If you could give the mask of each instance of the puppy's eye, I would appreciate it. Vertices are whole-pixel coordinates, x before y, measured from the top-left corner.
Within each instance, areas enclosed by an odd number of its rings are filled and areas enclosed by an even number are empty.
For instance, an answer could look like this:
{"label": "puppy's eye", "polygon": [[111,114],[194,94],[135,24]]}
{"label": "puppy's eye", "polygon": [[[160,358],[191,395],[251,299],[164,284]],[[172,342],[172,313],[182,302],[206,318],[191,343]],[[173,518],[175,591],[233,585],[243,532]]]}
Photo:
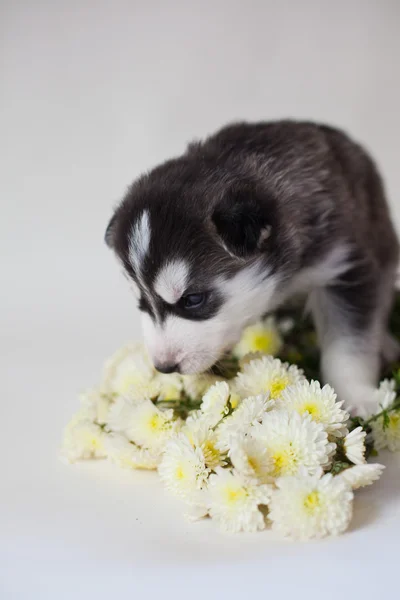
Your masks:
{"label": "puppy's eye", "polygon": [[206,294],[204,293],[196,293],[194,294],[189,294],[185,296],[182,297],[181,302],[182,300],[182,305],[184,309],[189,310],[195,309],[201,307],[204,303],[206,299]]}

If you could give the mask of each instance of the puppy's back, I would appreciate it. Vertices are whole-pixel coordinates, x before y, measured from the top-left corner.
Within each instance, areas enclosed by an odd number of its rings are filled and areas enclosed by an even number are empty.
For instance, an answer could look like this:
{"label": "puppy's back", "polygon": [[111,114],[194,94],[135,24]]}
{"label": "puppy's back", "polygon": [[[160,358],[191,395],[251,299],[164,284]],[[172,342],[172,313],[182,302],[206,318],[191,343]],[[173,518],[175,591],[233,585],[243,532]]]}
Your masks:
{"label": "puppy's back", "polygon": [[306,237],[310,234],[321,238],[341,236],[348,238],[382,264],[398,261],[398,241],[391,219],[382,181],[373,159],[360,145],[352,140],[341,130],[321,124],[287,120],[268,123],[238,123],[226,126],[200,144],[190,145],[188,155],[198,159],[209,161],[240,178],[251,178],[265,185],[277,199],[281,210]]}

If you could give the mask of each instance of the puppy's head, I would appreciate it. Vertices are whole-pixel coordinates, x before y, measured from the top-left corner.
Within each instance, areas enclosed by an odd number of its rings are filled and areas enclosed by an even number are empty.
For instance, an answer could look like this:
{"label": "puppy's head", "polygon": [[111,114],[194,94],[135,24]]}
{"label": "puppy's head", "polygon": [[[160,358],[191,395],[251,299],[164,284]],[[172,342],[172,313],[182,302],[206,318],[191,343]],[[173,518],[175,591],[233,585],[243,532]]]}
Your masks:
{"label": "puppy's head", "polygon": [[143,177],[133,185],[111,219],[106,232],[106,242],[116,253],[136,292],[141,313],[145,341],[156,368],[163,372],[197,373],[207,370],[229,349],[237,342],[244,327],[265,313],[277,285],[277,275],[272,266],[274,227],[271,203],[251,184],[224,178],[220,173],[195,171],[182,160],[169,162]]}

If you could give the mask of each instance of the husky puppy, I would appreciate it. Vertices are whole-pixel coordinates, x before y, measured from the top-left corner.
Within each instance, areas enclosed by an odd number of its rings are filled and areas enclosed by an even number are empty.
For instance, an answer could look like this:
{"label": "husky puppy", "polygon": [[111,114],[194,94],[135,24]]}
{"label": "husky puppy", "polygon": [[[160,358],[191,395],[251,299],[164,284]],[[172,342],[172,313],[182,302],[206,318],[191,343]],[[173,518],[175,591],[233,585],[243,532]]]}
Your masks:
{"label": "husky puppy", "polygon": [[106,232],[106,242],[115,251],[126,273],[137,289],[145,340],[156,368],[162,372],[198,373],[208,369],[237,342],[244,328],[298,293],[306,295],[315,322],[322,354],[321,367],[324,380],[332,384],[340,397],[359,414],[366,414],[374,408],[381,360],[392,360],[397,354],[397,344],[386,328],[392,302],[399,247],[380,176],[372,159],[360,146],[340,131],[324,125],[286,120],[268,123],[237,123],[225,127],[203,141],[190,144],[182,156],[169,160],[140,177],[133,183],[112,217]]}

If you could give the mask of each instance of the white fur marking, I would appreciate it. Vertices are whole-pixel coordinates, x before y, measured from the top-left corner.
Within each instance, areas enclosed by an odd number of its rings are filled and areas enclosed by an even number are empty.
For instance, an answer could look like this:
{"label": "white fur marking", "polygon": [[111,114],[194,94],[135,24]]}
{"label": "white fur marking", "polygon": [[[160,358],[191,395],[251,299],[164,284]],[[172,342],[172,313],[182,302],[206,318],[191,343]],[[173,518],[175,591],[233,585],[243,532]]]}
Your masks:
{"label": "white fur marking", "polygon": [[294,276],[288,288],[285,292],[286,297],[294,294],[308,292],[314,288],[324,286],[344,273],[352,266],[348,259],[350,248],[345,244],[341,244],[336,246],[326,257],[314,266],[303,269],[298,274]]}
{"label": "white fur marking", "polygon": [[129,245],[129,257],[133,266],[139,271],[145,257],[148,252],[151,238],[151,231],[148,211],[144,210],[142,214],[135,223],[132,229]]}
{"label": "white fur marking", "polygon": [[175,304],[181,297],[185,291],[187,285],[189,270],[187,263],[183,260],[168,261],[164,266],[163,265],[157,275],[154,286],[154,289],[159,296],[166,302],[170,304]]}
{"label": "white fur marking", "polygon": [[277,283],[277,277],[272,275],[268,276],[262,263],[258,263],[241,270],[237,275],[231,278],[220,278],[214,283],[224,297],[224,302],[218,314],[211,318],[203,321],[198,321],[180,318],[172,315],[168,316],[163,324],[154,323],[148,315],[143,315],[143,329],[145,340],[154,363],[179,363],[182,373],[191,373],[204,371],[217,361],[223,352],[233,346],[240,337],[243,327],[261,317],[272,302]]}

